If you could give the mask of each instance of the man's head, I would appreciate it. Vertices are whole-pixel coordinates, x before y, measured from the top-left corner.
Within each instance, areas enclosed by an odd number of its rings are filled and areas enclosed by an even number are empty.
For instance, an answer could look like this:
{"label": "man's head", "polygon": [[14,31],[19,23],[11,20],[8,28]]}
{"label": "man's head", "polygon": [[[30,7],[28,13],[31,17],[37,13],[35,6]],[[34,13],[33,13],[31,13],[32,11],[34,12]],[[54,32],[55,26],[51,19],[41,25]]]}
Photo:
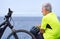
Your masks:
{"label": "man's head", "polygon": [[42,12],[44,16],[51,12],[52,12],[52,8],[50,3],[45,3],[42,7]]}

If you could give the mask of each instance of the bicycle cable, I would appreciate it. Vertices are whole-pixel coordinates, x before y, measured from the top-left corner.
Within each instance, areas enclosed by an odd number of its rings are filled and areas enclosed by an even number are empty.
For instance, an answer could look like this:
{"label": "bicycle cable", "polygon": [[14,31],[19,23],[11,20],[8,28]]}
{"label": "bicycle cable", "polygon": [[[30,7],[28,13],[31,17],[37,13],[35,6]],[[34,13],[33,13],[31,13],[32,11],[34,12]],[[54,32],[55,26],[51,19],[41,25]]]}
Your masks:
{"label": "bicycle cable", "polygon": [[13,27],[15,23],[13,19],[12,18],[12,16],[9,21],[11,22],[12,21],[13,23]]}

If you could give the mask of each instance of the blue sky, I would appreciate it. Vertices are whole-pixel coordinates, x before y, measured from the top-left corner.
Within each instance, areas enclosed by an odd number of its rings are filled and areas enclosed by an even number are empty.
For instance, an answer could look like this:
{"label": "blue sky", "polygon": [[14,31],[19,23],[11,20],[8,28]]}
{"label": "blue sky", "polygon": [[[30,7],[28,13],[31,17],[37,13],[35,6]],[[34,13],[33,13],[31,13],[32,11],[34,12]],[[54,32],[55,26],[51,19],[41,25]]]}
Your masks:
{"label": "blue sky", "polygon": [[43,4],[48,2],[52,4],[53,13],[54,11],[56,15],[59,16],[60,16],[60,1],[58,0],[0,0],[0,16],[5,16],[3,15],[7,14],[8,10],[8,8],[10,8],[14,11],[13,16],[23,16],[34,17],[38,17],[42,16],[41,10],[42,4]]}

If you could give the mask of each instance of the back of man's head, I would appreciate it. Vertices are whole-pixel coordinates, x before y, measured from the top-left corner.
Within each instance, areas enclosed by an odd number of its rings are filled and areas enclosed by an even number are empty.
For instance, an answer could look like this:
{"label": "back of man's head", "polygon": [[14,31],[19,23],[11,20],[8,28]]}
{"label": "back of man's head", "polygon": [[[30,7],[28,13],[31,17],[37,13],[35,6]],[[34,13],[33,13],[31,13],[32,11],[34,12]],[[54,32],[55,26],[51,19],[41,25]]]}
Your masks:
{"label": "back of man's head", "polygon": [[52,7],[50,3],[45,3],[43,6],[44,8],[50,12],[52,12]]}

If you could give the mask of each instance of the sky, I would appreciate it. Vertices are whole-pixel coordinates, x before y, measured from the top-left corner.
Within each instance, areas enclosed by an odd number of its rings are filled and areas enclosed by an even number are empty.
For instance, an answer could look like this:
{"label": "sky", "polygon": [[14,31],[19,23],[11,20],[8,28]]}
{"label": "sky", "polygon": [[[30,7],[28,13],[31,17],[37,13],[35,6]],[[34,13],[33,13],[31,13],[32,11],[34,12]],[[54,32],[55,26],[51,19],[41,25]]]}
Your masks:
{"label": "sky", "polygon": [[22,17],[20,16],[26,17],[24,16],[29,17],[38,17],[43,16],[41,10],[42,4],[47,3],[51,3],[53,12],[56,12],[54,13],[58,16],[60,16],[60,0],[0,0],[0,16],[3,16],[7,14],[8,12],[8,8],[12,8],[11,9],[13,12],[13,16],[15,16]]}

